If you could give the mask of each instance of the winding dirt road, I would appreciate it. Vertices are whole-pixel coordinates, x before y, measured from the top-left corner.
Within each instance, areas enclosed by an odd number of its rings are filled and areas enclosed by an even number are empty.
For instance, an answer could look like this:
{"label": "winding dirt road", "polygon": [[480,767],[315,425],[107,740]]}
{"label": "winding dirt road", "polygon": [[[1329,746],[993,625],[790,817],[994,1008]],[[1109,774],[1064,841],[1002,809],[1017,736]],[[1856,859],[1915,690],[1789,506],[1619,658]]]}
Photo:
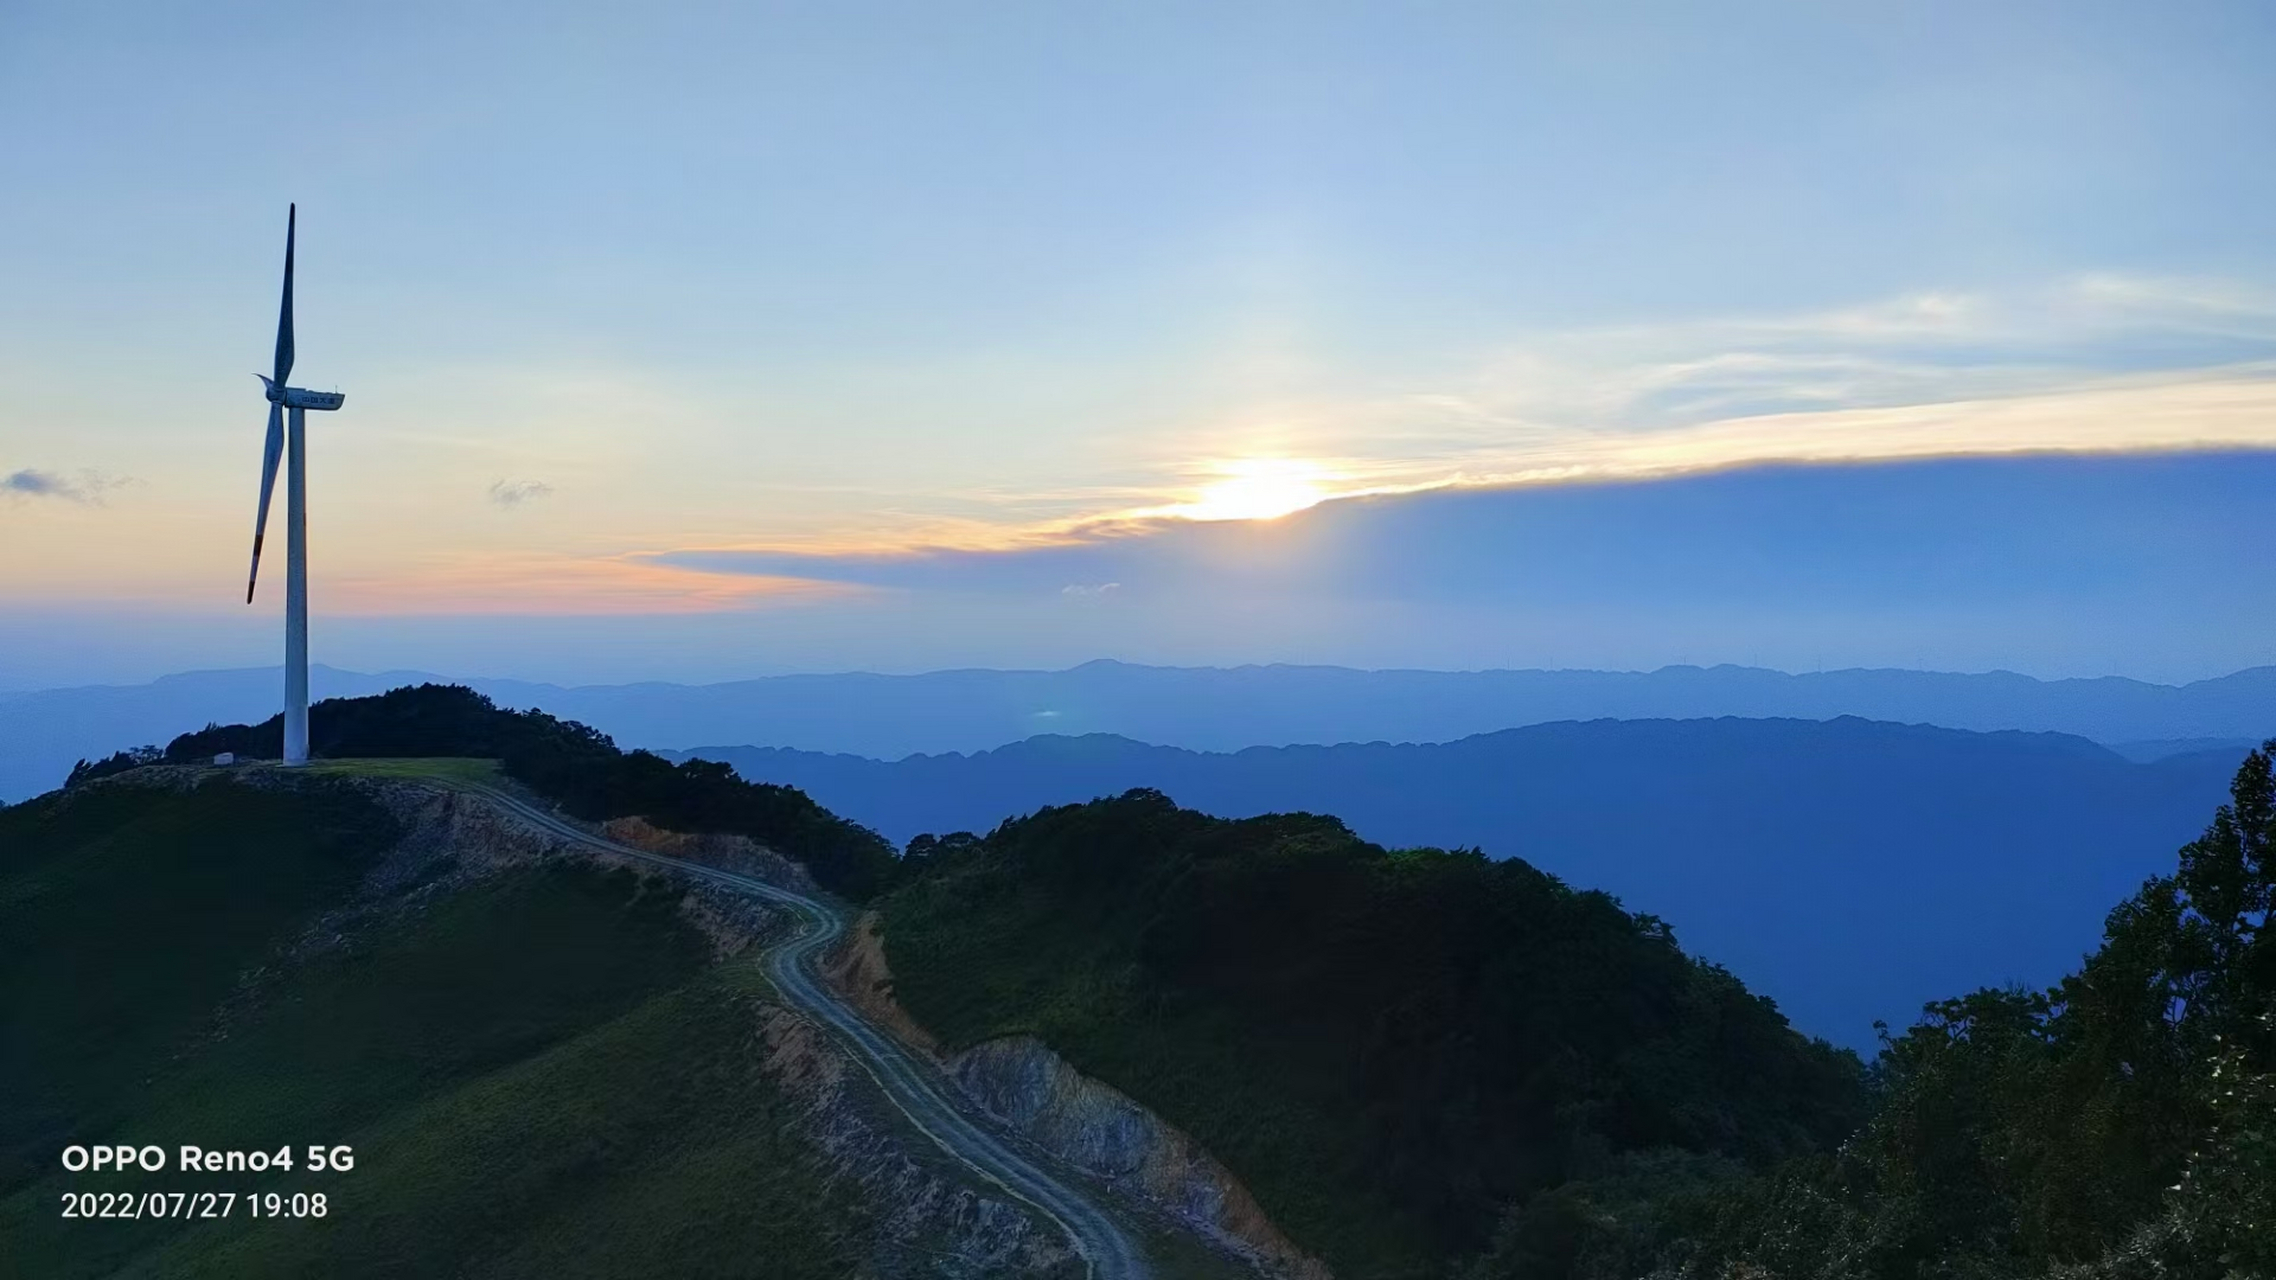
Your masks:
{"label": "winding dirt road", "polygon": [[825,903],[769,883],[687,860],[637,849],[600,837],[506,792],[477,784],[459,784],[459,789],[478,795],[521,819],[574,843],[669,869],[786,907],[800,920],[799,933],[764,956],[768,975],[786,1000],[836,1034],[900,1112],[946,1154],[1001,1191],[1059,1225],[1095,1280],[1141,1280],[1149,1273],[1142,1255],[1124,1230],[1072,1180],[1057,1177],[977,1123],[944,1088],[938,1073],[839,999],[815,977],[815,960],[844,933],[844,918]]}

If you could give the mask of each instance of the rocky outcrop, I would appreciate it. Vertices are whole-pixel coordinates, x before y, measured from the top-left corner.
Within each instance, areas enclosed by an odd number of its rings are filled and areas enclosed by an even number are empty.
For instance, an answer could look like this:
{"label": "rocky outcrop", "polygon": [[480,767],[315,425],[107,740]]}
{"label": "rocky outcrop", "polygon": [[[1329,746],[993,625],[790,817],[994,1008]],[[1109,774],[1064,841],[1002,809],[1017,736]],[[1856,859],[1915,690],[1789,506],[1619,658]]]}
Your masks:
{"label": "rocky outcrop", "polygon": [[839,1047],[804,1018],[780,1006],[762,1001],[758,1006],[766,1067],[798,1102],[805,1134],[822,1152],[835,1177],[852,1181],[877,1215],[872,1228],[873,1266],[881,1276],[1032,1277],[1042,1280],[1080,1277],[1086,1268],[1057,1228],[1001,1197],[979,1191],[966,1180],[944,1176],[942,1162],[911,1146],[910,1130],[883,1120],[880,1098]]}
{"label": "rocky outcrop", "polygon": [[821,978],[870,1022],[921,1053],[938,1060],[938,1044],[934,1037],[908,1014],[893,995],[892,976],[885,957],[876,911],[864,911],[857,917],[838,944],[819,959]]}
{"label": "rocky outcrop", "polygon": [[1085,1076],[1034,1037],[1022,1035],[984,1041],[950,1057],[945,1065],[960,1088],[993,1116],[1060,1157],[1128,1193],[1144,1199],[1272,1275],[1314,1280],[1328,1280],[1329,1270],[1282,1235],[1235,1176],[1190,1137],[1110,1086]]}
{"label": "rocky outcrop", "polygon": [[1276,1228],[1240,1181],[1192,1138],[1112,1087],[1084,1075],[1034,1036],[1000,1037],[942,1058],[936,1039],[897,1002],[876,913],[864,912],[822,964],[823,978],[871,1021],[940,1064],[961,1091],[995,1119],[1060,1158],[1168,1215],[1268,1274],[1300,1280],[1331,1280],[1326,1265],[1302,1252]]}
{"label": "rocky outcrop", "polygon": [[[402,832],[398,841],[367,880],[367,892],[392,893],[429,881],[460,882],[535,863],[557,852],[563,841],[557,836],[475,796],[412,780],[355,778],[342,781],[376,801],[396,819]],[[240,776],[257,785],[289,781],[293,776],[281,770],[245,770]]]}
{"label": "rocky outcrop", "polygon": [[682,833],[658,828],[642,817],[615,818],[601,825],[600,833],[609,839],[639,849],[692,861],[749,876],[811,897],[822,892],[804,866],[745,836],[719,833]]}

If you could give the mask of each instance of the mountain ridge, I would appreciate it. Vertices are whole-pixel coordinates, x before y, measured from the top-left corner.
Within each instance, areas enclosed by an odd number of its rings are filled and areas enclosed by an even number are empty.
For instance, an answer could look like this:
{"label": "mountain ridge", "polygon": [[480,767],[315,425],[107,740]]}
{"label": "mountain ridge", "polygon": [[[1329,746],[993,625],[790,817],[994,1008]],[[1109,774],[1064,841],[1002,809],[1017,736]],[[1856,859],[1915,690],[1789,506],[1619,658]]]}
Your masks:
{"label": "mountain ridge", "polygon": [[[913,756],[895,762],[765,747],[663,753],[730,764],[745,778],[796,787],[830,809],[902,843],[920,832],[988,831],[1007,818],[1140,788],[1159,789],[1183,805],[1229,819],[1279,812],[1334,813],[1363,838],[1391,847],[1481,848],[1492,858],[1516,857],[1669,921],[1688,949],[1729,966],[1809,1031],[1863,1049],[1875,1018],[1901,1025],[1939,994],[1981,985],[2051,980],[2092,945],[2107,905],[2135,887],[2200,827],[2245,752],[2207,752],[2141,765],[2078,736],[2026,731],[1977,732],[1849,719],[1724,719],[1556,721],[1433,744],[1294,745],[1209,754],[1104,735],[1040,736],[980,753]],[[1952,933],[1953,943],[1924,953],[1909,944],[1921,927]]]}
{"label": "mountain ridge", "polygon": [[[1046,732],[1111,732],[1154,744],[1208,750],[1304,743],[1443,742],[1490,731],[1567,719],[1742,716],[1823,719],[1844,715],[1963,729],[2061,730],[2107,743],[2256,740],[2276,731],[2276,665],[2171,686],[2117,676],[2043,680],[2008,672],[1969,674],[1870,668],[1797,674],[1740,666],[1669,666],[1649,672],[1502,669],[1460,672],[1272,664],[1224,668],[1156,667],[1102,659],[1060,671],[967,668],[909,675],[858,673],[790,675],[702,685],[658,683],[565,686],[492,677],[462,681],[511,706],[537,706],[594,726],[629,746],[679,750],[702,744],[751,744],[887,758],[992,748]],[[141,685],[102,685],[0,694],[0,801],[26,798],[60,782],[75,759],[100,756],[136,742],[162,742],[202,724],[262,719],[275,707],[279,678],[272,667],[180,673]],[[370,674],[319,666],[311,670],[314,696],[359,696],[436,677],[405,671]]]}

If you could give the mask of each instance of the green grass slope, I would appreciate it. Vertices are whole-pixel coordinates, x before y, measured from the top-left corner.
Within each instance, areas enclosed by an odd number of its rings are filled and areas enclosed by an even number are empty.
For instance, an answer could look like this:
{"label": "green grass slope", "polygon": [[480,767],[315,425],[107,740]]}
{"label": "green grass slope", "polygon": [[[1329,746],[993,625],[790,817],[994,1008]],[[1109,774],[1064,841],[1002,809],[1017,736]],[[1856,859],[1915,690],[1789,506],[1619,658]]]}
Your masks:
{"label": "green grass slope", "polygon": [[1347,1279],[1436,1274],[1485,1245],[1506,1206],[1610,1167],[1626,1153],[1759,1165],[1838,1144],[1864,1112],[1857,1059],[1801,1037],[1726,972],[1685,958],[1662,926],[1516,862],[1434,851],[1389,852],[1359,840],[1333,819],[1286,815],[1231,822],[1180,809],[1158,793],[1136,793],[1009,822],[986,839],[914,844],[904,884],[883,902],[884,937],[901,1002],[953,1046],[1026,1030],[1195,1135],[1243,1179],[1278,1224]]}
{"label": "green grass slope", "polygon": [[116,1130],[142,1081],[206,1028],[216,1005],[271,948],[342,897],[396,833],[385,813],[342,792],[275,793],[211,784],[186,793],[119,785],[45,797],[0,811],[0,985],[8,1011],[0,1041],[0,1095],[0,1191],[19,1186],[35,1169],[51,1166],[68,1135]]}
{"label": "green grass slope", "polygon": [[[397,835],[389,818],[342,783],[311,777],[278,791],[218,779],[184,792],[110,783],[0,811],[0,1177],[1,1272],[38,1276],[847,1275],[861,1253],[863,1209],[832,1195],[758,1060],[747,972],[711,964],[708,943],[680,918],[678,889],[570,864],[510,873],[394,913],[301,962],[279,963],[279,947],[341,901]],[[264,1150],[350,1144],[357,1164],[347,1173],[65,1173],[58,1160],[66,1143],[120,1141]],[[324,1191],[324,1221],[232,1219],[202,1223],[63,1220],[63,1191]]]}

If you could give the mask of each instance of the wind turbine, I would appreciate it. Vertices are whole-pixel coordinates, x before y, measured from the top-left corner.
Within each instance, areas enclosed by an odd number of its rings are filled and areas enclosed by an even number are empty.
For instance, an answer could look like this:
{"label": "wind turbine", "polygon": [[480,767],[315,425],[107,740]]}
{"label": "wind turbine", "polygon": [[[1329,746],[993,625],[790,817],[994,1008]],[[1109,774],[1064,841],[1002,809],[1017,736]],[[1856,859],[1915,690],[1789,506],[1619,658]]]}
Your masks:
{"label": "wind turbine", "polygon": [[284,411],[290,409],[286,527],[287,533],[283,747],[283,762],[288,765],[305,764],[308,755],[307,589],[305,411],[335,411],[345,403],[343,394],[311,391],[285,385],[294,361],[293,266],[297,205],[288,206],[288,235],[273,376],[261,376],[269,406],[261,485],[246,603],[252,603],[266,523],[281,454],[288,451]]}

